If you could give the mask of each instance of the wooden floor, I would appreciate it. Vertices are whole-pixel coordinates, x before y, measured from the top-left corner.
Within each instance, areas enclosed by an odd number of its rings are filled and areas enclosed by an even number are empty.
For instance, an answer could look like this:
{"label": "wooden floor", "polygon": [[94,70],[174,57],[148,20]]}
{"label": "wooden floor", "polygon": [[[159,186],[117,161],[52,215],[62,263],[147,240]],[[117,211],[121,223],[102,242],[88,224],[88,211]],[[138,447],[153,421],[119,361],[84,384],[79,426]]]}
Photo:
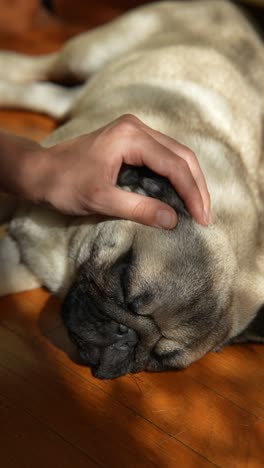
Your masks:
{"label": "wooden floor", "polygon": [[[73,468],[100,466],[109,468],[166,467],[194,468],[212,466],[250,468],[264,467],[264,347],[253,345],[228,347],[223,352],[210,354],[184,371],[158,374],[144,373],[123,377],[113,381],[101,381],[94,378],[89,370],[75,363],[75,354],[60,321],[60,305],[46,290],[37,290],[2,298],[0,305],[0,467],[5,468]],[[18,35],[7,33],[0,34],[0,47],[17,49],[35,53],[55,49],[78,28],[62,26],[42,18],[40,22]],[[0,111],[0,126],[38,140],[51,131],[56,124],[49,118],[28,113]]]}

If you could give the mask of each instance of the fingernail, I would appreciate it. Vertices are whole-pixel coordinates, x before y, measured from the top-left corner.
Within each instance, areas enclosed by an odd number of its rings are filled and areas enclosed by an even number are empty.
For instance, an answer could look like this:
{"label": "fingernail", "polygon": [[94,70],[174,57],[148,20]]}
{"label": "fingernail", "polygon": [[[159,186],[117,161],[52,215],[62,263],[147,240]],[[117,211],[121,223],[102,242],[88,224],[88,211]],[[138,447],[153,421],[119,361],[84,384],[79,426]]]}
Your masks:
{"label": "fingernail", "polygon": [[175,227],[176,223],[176,213],[175,215],[169,211],[167,210],[160,210],[157,212],[156,219],[156,225],[163,228],[168,229]]}

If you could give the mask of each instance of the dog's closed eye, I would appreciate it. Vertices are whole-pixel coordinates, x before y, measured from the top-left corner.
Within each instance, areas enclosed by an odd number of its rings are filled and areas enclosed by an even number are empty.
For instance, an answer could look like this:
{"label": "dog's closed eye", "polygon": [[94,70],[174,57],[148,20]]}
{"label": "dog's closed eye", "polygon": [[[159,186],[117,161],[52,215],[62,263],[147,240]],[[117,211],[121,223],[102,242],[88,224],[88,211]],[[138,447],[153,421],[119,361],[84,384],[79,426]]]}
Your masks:
{"label": "dog's closed eye", "polygon": [[139,316],[142,312],[143,307],[147,304],[150,303],[153,297],[152,293],[149,291],[143,291],[143,292],[134,297],[130,298],[127,302],[127,304],[128,310],[135,314],[139,314]]}
{"label": "dog's closed eye", "polygon": [[156,349],[155,348],[152,352],[152,357],[158,361],[161,362],[165,360],[173,359],[180,356],[182,354],[183,350],[179,348],[176,348],[172,350],[167,352],[160,353],[156,351]]}
{"label": "dog's closed eye", "polygon": [[131,268],[133,256],[133,251],[131,247],[129,250],[122,254],[114,264],[112,267],[112,274],[114,274],[119,280],[120,284],[120,288],[121,290],[124,303],[126,302],[129,294],[129,284],[130,286],[129,270],[130,266]]}
{"label": "dog's closed eye", "polygon": [[122,294],[123,304],[128,311],[134,314],[139,313],[141,308],[152,299],[152,294],[148,291],[143,291],[131,298],[131,284],[132,272],[134,261],[134,256],[133,249],[131,248],[121,255],[112,267],[112,272],[118,279],[120,287]]}

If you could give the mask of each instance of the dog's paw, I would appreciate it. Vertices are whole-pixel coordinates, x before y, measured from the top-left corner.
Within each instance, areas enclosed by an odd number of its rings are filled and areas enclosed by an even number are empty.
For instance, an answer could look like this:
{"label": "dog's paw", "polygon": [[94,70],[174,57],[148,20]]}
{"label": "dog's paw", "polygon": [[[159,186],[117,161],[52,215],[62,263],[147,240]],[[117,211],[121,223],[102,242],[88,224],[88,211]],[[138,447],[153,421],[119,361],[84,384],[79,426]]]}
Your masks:
{"label": "dog's paw", "polygon": [[178,213],[188,215],[188,212],[182,200],[168,179],[157,174],[145,167],[136,167],[127,165],[123,165],[118,178],[118,185],[123,188],[143,195],[158,199],[172,206]]}
{"label": "dog's paw", "polygon": [[0,239],[0,297],[9,294],[27,290],[31,290],[40,287],[41,283],[37,279],[27,268],[21,261],[19,250],[14,240],[7,234]]}

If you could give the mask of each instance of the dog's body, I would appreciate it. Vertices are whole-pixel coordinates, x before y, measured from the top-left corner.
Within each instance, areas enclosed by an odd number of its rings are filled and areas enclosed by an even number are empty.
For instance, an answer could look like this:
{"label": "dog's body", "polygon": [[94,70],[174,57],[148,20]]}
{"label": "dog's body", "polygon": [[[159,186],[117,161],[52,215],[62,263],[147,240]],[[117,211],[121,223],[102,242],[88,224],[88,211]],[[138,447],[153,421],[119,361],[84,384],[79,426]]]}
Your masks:
{"label": "dog's body", "polygon": [[[2,294],[35,287],[42,284],[63,297],[67,294],[64,304],[64,320],[85,361],[92,366],[97,377],[112,377],[146,368],[153,370],[184,366],[240,335],[242,340],[253,326],[256,315],[264,301],[264,240],[263,236],[264,206],[263,194],[264,176],[263,134],[264,96],[264,49],[260,39],[240,12],[228,2],[206,0],[193,3],[185,2],[160,3],[140,8],[105,26],[82,35],[68,42],[62,52],[38,58],[29,58],[7,54],[0,56],[1,72],[4,76],[0,86],[0,105],[26,107],[66,119],[67,123],[51,134],[43,144],[47,146],[99,128],[123,114],[133,114],[148,124],[192,148],[198,157],[207,180],[212,201],[213,225],[208,228],[199,227],[189,216],[175,194],[165,190],[166,182],[143,173],[125,174],[119,183],[170,202],[180,213],[179,224],[174,231],[168,232],[122,220],[74,219],[26,203],[15,208],[16,201],[3,195],[0,217],[5,218],[14,213],[9,225],[9,233],[0,242],[0,290]],[[34,82],[47,79],[86,80],[95,73],[80,89],[63,89],[57,85]]]}

